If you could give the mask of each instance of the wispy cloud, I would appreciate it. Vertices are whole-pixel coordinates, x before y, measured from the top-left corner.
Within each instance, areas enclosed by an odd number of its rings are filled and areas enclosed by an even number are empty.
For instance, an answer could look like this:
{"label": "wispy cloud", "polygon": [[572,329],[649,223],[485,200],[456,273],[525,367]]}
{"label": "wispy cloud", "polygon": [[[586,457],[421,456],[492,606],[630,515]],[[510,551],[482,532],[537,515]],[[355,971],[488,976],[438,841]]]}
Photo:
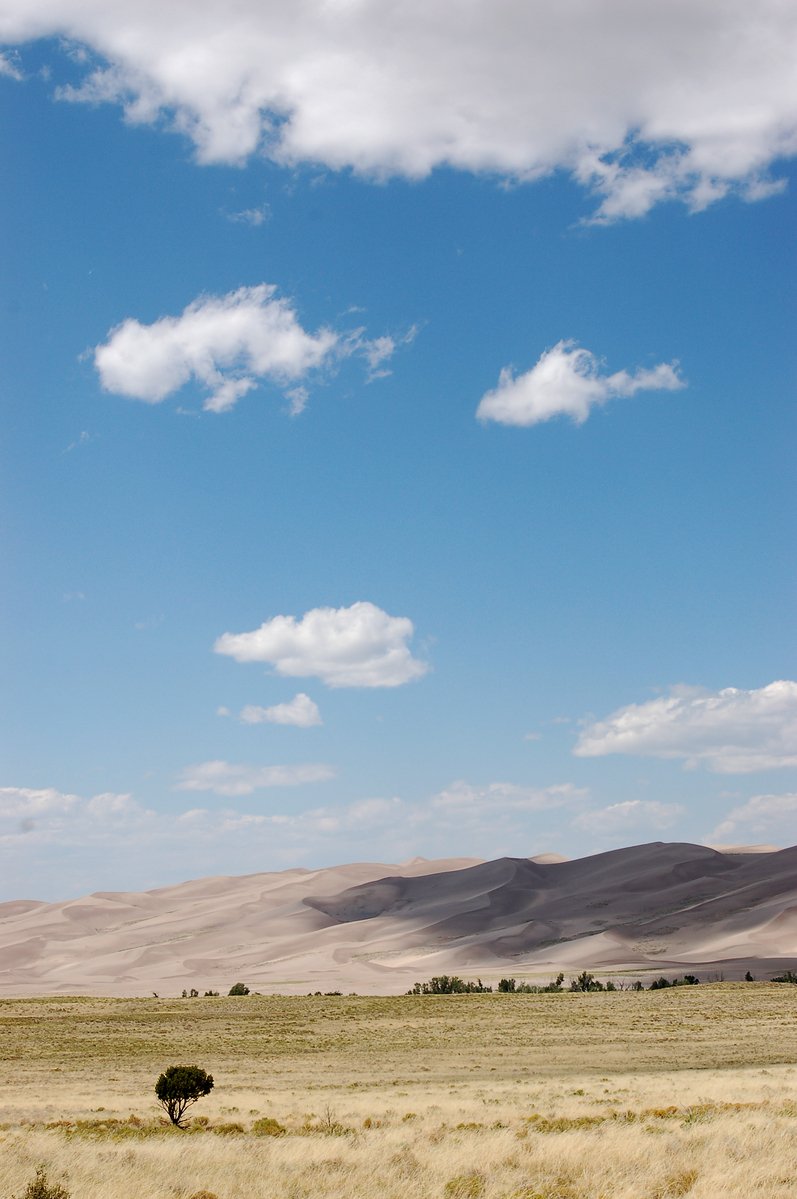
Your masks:
{"label": "wispy cloud", "polygon": [[[586,790],[566,784],[539,789],[505,782],[476,786],[460,780],[429,799],[410,802],[395,796],[374,796],[348,802],[302,807],[292,802],[264,812],[261,799],[250,809],[244,806],[246,797],[262,788],[298,784],[327,767],[252,767],[221,762],[200,764],[185,771],[180,789],[192,793],[207,791],[221,795],[221,802],[159,812],[141,806],[128,794],[107,793],[86,797],[52,789],[0,788],[0,844],[13,852],[13,865],[4,881],[9,899],[28,891],[33,859],[39,866],[39,882],[43,887],[42,862],[59,863],[57,895],[68,876],[80,892],[103,885],[138,887],[156,885],[159,877],[182,881],[209,873],[267,870],[317,861],[380,860],[391,863],[422,853],[428,856],[523,854],[556,845],[556,832],[541,822],[545,813],[577,814],[589,799]],[[174,861],[179,859],[179,874],[175,875]]]}
{"label": "wispy cloud", "polygon": [[268,205],[264,203],[258,206],[236,211],[225,211],[224,215],[231,223],[244,224],[257,228],[263,225],[270,217],[270,210]]}
{"label": "wispy cloud", "polygon": [[707,838],[709,842],[720,842],[740,835],[746,838],[761,836],[770,837],[774,835],[787,844],[797,843],[797,792],[788,792],[779,794],[762,794],[753,796],[744,803],[733,808]]}
{"label": "wispy cloud", "polygon": [[542,354],[535,367],[517,376],[509,366],[501,370],[498,387],[482,396],[476,415],[481,421],[494,421],[502,424],[527,427],[561,416],[569,416],[577,425],[585,422],[592,409],[618,397],[630,397],[641,391],[677,390],[686,386],[675,363],[662,363],[650,369],[640,368],[632,373],[622,370],[609,374],[602,372],[600,363],[594,354],[570,341],[563,340]]}
{"label": "wispy cloud", "polygon": [[461,816],[482,816],[511,812],[537,812],[558,808],[586,798],[588,790],[568,784],[556,785],[544,788],[527,787],[505,782],[496,782],[483,786],[475,786],[458,779],[430,800],[432,809]]}
{"label": "wispy cloud", "polygon": [[221,760],[212,760],[189,766],[182,771],[175,789],[179,791],[208,791],[223,796],[246,796],[263,789],[278,787],[291,787],[331,780],[336,775],[333,767],[323,764],[277,765],[262,766],[232,763]]}
{"label": "wispy cloud", "polygon": [[576,829],[600,835],[608,835],[632,838],[635,833],[642,829],[664,830],[673,827],[685,813],[685,808],[680,804],[654,801],[632,800],[613,804],[602,808],[584,812],[574,818],[571,825]]}
{"label": "wispy cloud", "polygon": [[603,720],[590,723],[583,729],[573,753],[582,757],[627,754],[668,759],[682,759],[689,768],[702,765],[718,773],[747,773],[759,770],[797,765],[797,682],[781,680],[756,690],[729,688],[714,692],[698,688],[676,687],[667,696],[621,708]]}
{"label": "wispy cloud", "polygon": [[76,438],[66,446],[63,452],[68,453],[87,444],[94,439],[92,435],[88,431],[84,430],[79,433],[78,438]]}
{"label": "wispy cloud", "polygon": [[0,52],[0,75],[18,81],[22,81],[24,76],[15,55],[7,52]]}
{"label": "wispy cloud", "polygon": [[309,696],[300,692],[290,701],[268,707],[247,705],[240,710],[239,719],[244,723],[249,725],[268,723],[306,728],[321,725],[322,721],[318,706]]}
{"label": "wispy cloud", "polygon": [[257,629],[239,634],[225,633],[215,643],[214,652],[232,657],[239,662],[260,662],[272,664],[278,674],[291,677],[317,677],[331,687],[395,687],[421,677],[428,671],[428,664],[413,657],[408,645],[414,633],[413,623],[407,618],[391,616],[372,603],[358,602],[347,608],[318,608],[310,610],[302,617],[279,615],[265,622]]}

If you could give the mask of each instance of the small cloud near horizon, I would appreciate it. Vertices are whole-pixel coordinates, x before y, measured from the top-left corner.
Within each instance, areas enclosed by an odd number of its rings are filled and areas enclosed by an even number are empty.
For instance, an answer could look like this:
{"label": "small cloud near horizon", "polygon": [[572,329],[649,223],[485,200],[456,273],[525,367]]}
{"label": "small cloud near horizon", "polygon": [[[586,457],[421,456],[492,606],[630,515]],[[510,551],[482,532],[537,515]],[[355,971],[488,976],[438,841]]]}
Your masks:
{"label": "small cloud near horizon", "polygon": [[747,690],[731,687],[716,691],[682,685],[671,689],[668,695],[639,704],[632,704],[619,709],[602,720],[590,722],[583,728],[573,752],[579,758],[623,754],[681,760],[688,769],[703,766],[715,773],[746,773],[797,765],[797,681],[778,680],[758,689]]}

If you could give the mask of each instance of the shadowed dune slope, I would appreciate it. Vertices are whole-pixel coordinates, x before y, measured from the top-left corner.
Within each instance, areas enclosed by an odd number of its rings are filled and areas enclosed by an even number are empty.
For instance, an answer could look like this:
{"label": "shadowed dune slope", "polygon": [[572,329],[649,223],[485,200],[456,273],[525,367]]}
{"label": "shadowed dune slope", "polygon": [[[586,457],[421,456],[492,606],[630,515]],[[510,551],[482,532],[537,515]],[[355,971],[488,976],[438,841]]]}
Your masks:
{"label": "shadowed dune slope", "polygon": [[448,972],[542,978],[549,970],[660,971],[701,968],[736,978],[749,968],[761,975],[797,965],[797,848],[766,852],[735,847],[725,852],[699,845],[652,843],[570,861],[555,857],[414,861],[399,867],[375,863],[199,880],[143,893],[100,893],[61,903],[12,902],[0,905],[0,994],[94,993],[105,994],[179,993],[182,988],[225,990],[239,978],[253,988],[291,993],[311,990],[402,991],[417,979]]}

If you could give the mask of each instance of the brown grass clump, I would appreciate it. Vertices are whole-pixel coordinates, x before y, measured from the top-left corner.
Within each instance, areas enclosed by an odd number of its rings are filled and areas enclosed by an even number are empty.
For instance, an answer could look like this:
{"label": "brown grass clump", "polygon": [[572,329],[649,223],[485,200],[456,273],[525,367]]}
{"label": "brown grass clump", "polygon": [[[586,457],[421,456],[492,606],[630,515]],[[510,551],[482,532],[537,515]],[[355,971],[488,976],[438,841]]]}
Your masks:
{"label": "brown grass clump", "polygon": [[252,1133],[256,1136],[278,1137],[286,1135],[286,1128],[275,1119],[270,1117],[263,1117],[254,1121],[252,1125]]}
{"label": "brown grass clump", "polygon": [[445,1199],[481,1199],[485,1193],[486,1185],[484,1176],[478,1172],[470,1172],[450,1179],[445,1183],[444,1190]]}

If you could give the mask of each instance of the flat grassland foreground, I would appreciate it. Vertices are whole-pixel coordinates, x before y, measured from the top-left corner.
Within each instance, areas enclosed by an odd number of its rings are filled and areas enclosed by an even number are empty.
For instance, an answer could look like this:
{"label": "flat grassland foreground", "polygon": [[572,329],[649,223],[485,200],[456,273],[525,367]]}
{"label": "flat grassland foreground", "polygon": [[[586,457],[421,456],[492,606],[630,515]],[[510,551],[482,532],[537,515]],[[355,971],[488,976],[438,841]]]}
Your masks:
{"label": "flat grassland foreground", "polygon": [[[202,1190],[224,1199],[413,1199],[667,1199],[671,1197],[793,1199],[797,1186],[797,986],[750,983],[705,985],[642,993],[372,997],[250,997],[171,1000],[58,999],[0,1001],[0,1198],[20,1197],[39,1164],[76,1199],[187,1199]],[[167,1125],[154,1097],[154,1080],[166,1066],[195,1063],[215,1075],[215,1089],[192,1110],[194,1122],[184,1133]]]}

